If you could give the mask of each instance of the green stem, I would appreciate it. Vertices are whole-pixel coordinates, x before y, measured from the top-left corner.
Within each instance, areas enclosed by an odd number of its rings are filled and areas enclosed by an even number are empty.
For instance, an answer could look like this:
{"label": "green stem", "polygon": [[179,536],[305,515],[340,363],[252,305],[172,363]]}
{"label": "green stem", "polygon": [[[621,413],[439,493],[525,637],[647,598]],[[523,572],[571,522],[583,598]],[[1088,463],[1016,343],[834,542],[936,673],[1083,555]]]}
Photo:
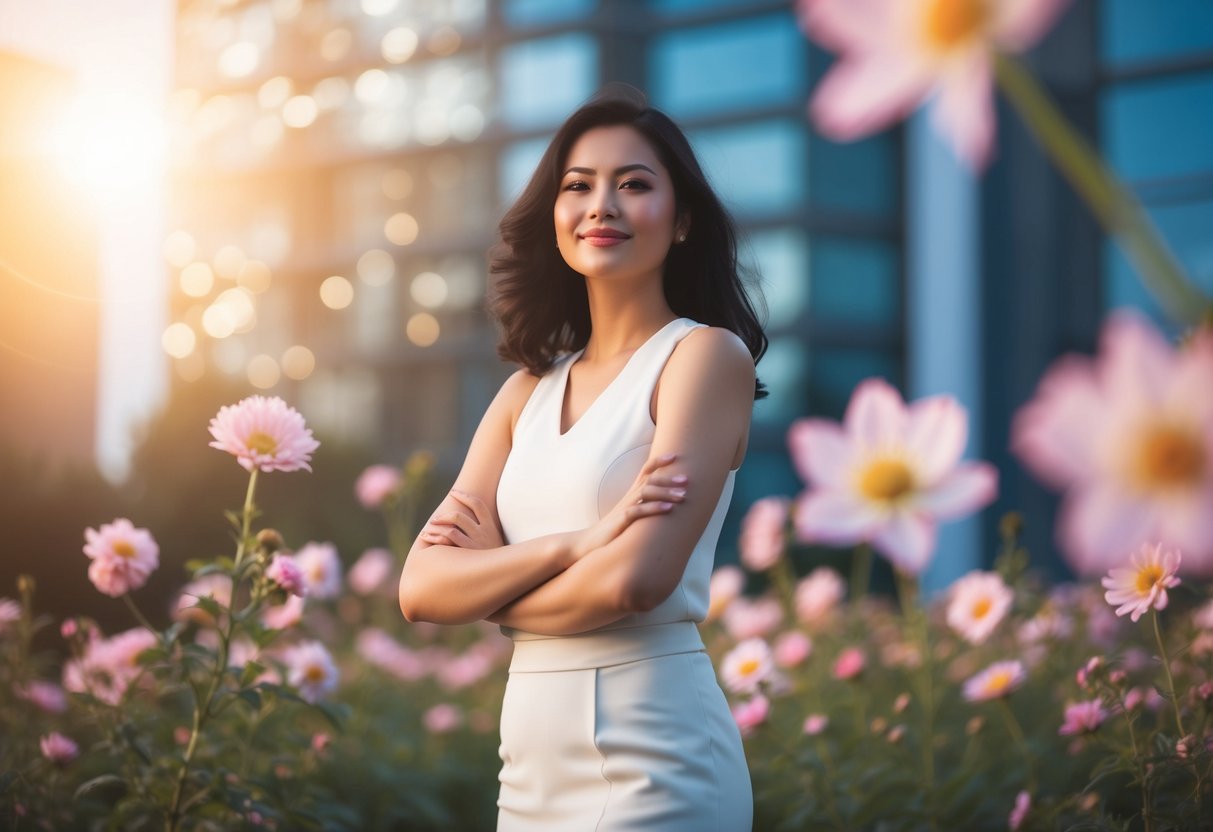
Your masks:
{"label": "green stem", "polygon": [[1009,733],[1021,751],[1027,771],[1029,790],[1030,795],[1036,795],[1038,790],[1037,778],[1032,755],[1028,746],[1026,738],[1019,723],[1004,697],[997,700]]}
{"label": "green stem", "polygon": [[259,469],[254,467],[250,475],[245,501],[242,511],[242,528],[235,559],[234,572],[238,576],[241,564],[246,552],[249,539],[254,508],[254,495],[257,477]]}
{"label": "green stem", "polygon": [[1065,119],[1043,89],[1020,63],[1005,55],[996,55],[995,60],[996,77],[999,87],[1053,163],[1087,204],[1106,232],[1116,240],[1135,265],[1145,284],[1175,320],[1190,324],[1198,323],[1213,311],[1213,300],[1192,284],[1132,193],[1120,183],[1089,144]]}
{"label": "green stem", "polygon": [[925,614],[917,605],[919,589],[916,577],[907,574],[896,568],[895,573],[899,598],[904,618],[910,630],[914,633],[921,655],[920,665],[917,671],[917,691],[923,715],[922,747],[925,802],[929,813],[929,822],[931,830],[937,828],[934,806],[935,761],[934,756],[934,710],[932,664],[929,635]]}
{"label": "green stem", "polygon": [[1146,779],[1147,775],[1142,759],[1140,750],[1135,731],[1135,717],[1125,705],[1125,698],[1118,691],[1117,695],[1127,723],[1134,755],[1134,762],[1137,769],[1141,786],[1143,805],[1143,821],[1145,828],[1145,832],[1152,832],[1153,826],[1153,820],[1151,811]]}
{"label": "green stem", "polygon": [[1163,668],[1166,676],[1169,691],[1175,714],[1177,729],[1181,740],[1188,735],[1183,726],[1180,705],[1176,694],[1176,690],[1165,645],[1162,638],[1157,609],[1151,609],[1151,614],[1154,632],[1159,649]]}
{"label": "green stem", "polygon": [[786,554],[783,554],[769,572],[771,581],[782,603],[788,620],[796,621],[795,596],[795,576]]}
{"label": "green stem", "polygon": [[872,568],[873,554],[871,544],[865,542],[858,545],[854,552],[852,562],[851,587],[851,599],[854,604],[867,595]]}
{"label": "green stem", "polygon": [[128,608],[141,625],[154,634],[159,635],[159,631],[151,625],[148,620],[135,603],[128,593],[124,593],[121,597],[126,604]]}

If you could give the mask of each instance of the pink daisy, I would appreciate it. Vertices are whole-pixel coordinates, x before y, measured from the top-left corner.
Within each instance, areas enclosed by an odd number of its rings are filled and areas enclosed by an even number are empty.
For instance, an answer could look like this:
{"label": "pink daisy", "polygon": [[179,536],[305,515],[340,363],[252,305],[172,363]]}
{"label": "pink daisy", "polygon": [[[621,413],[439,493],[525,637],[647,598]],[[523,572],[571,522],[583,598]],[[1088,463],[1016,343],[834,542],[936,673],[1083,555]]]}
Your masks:
{"label": "pink daisy", "polygon": [[224,406],[211,421],[209,428],[214,440],[209,446],[231,453],[246,470],[279,471],[311,470],[309,463],[312,454],[319,445],[306,425],[302,416],[278,397],[250,396],[233,405]]}
{"label": "pink daisy", "polygon": [[338,670],[329,651],[319,641],[307,641],[289,648],[283,653],[283,659],[288,669],[288,682],[299,690],[300,695],[304,700],[314,703],[324,698],[336,689],[339,677]]}
{"label": "pink daisy", "polygon": [[770,712],[770,702],[764,695],[758,694],[746,702],[735,705],[731,709],[733,717],[739,728],[740,732],[743,737],[751,736],[759,725],[766,721]]}
{"label": "pink daisy", "polygon": [[331,599],[339,596],[342,585],[342,566],[335,546],[331,543],[308,542],[294,554],[294,562],[302,574],[306,589],[306,595],[311,598],[322,599]]}
{"label": "pink daisy", "polygon": [[779,497],[767,497],[757,501],[751,506],[743,520],[739,544],[742,564],[751,571],[762,572],[775,565],[783,553],[785,545],[784,529],[789,513],[789,500]]}
{"label": "pink daisy", "polygon": [[366,468],[358,478],[355,484],[355,492],[360,503],[364,508],[371,509],[378,508],[401,487],[402,477],[399,469],[385,465],[375,465]]}
{"label": "pink daisy", "polygon": [[275,554],[271,563],[265,573],[267,579],[291,595],[298,596],[306,595],[307,587],[302,570],[291,557],[280,554]]}
{"label": "pink daisy", "polygon": [[143,586],[150,575],[159,566],[159,546],[147,529],[137,528],[127,519],[120,518],[109,524],[102,524],[99,530],[88,528],[85,532],[86,543],[83,549],[84,554],[92,560],[88,572],[89,579],[99,591],[112,597],[117,597]]}
{"label": "pink daisy", "polygon": [[48,735],[44,735],[40,740],[40,746],[43,756],[56,765],[63,766],[69,763],[77,757],[79,753],[78,745],[71,739],[57,732],[53,732]]}
{"label": "pink daisy", "polygon": [[814,569],[797,584],[794,595],[796,614],[799,621],[806,624],[816,626],[828,620],[846,595],[846,582],[837,571],[829,567],[822,566]]}
{"label": "pink daisy", "polygon": [[721,666],[721,674],[727,688],[733,693],[752,693],[758,690],[761,683],[769,678],[774,670],[773,657],[768,643],[760,638],[752,638],[741,642],[724,656]]}
{"label": "pink daisy", "polygon": [[1161,544],[1143,546],[1131,556],[1131,566],[1127,568],[1114,568],[1101,582],[1106,589],[1105,598],[1110,605],[1117,606],[1116,613],[1120,617],[1129,614],[1133,622],[1137,622],[1141,616],[1151,609],[1164,610],[1169,602],[1167,590],[1180,584],[1180,580],[1176,575],[1182,559],[1177,551],[1164,551]]}
{"label": "pink daisy", "polygon": [[994,663],[967,681],[963,689],[963,696],[966,701],[975,702],[986,701],[1006,697],[1024,683],[1026,676],[1023,664],[1018,661],[1013,660]]}
{"label": "pink daisy", "polygon": [[971,644],[980,644],[985,641],[1010,610],[1014,594],[997,573],[991,572],[973,571],[957,580],[950,589],[950,600],[947,611],[947,623]]}
{"label": "pink daisy", "polygon": [[1093,699],[1065,706],[1063,725],[1058,730],[1058,735],[1079,735],[1092,732],[1098,729],[1108,715],[1108,711],[1104,709],[1099,699]]}
{"label": "pink daisy", "polygon": [[347,581],[350,588],[360,595],[371,595],[383,590],[396,565],[395,559],[389,550],[381,548],[373,548],[365,551],[348,572]]}

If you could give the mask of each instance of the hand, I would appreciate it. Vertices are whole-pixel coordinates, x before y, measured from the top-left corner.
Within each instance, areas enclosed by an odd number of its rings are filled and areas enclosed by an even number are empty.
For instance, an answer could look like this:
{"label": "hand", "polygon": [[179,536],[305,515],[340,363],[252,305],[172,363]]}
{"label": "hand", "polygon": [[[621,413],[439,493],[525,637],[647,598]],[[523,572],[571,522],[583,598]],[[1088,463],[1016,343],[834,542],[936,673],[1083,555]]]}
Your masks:
{"label": "hand", "polygon": [[673,475],[659,470],[670,465],[677,458],[675,453],[647,460],[630,488],[611,510],[591,527],[572,534],[568,540],[572,562],[579,560],[590,552],[611,542],[636,520],[645,517],[666,514],[685,499],[687,480],[686,475]]}
{"label": "hand", "polygon": [[448,496],[461,506],[451,510],[439,510],[430,519],[419,535],[425,543],[473,549],[499,548],[504,542],[492,518],[492,513],[482,499],[465,492],[453,489]]}

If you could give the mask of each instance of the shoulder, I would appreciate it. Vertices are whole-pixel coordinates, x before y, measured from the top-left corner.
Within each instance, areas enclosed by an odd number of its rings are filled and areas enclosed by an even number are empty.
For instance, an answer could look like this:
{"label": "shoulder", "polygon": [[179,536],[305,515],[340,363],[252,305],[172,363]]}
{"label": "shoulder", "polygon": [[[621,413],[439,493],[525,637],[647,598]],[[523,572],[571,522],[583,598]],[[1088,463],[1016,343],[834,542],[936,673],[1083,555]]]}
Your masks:
{"label": "shoulder", "polygon": [[510,375],[501,386],[490,408],[497,412],[499,416],[507,420],[511,429],[541,379],[525,369],[519,369]]}
{"label": "shoulder", "polygon": [[676,346],[669,360],[669,366],[673,368],[676,376],[710,375],[716,382],[726,382],[747,383],[752,389],[755,373],[754,361],[744,342],[733,331],[720,327],[703,326],[693,329]]}

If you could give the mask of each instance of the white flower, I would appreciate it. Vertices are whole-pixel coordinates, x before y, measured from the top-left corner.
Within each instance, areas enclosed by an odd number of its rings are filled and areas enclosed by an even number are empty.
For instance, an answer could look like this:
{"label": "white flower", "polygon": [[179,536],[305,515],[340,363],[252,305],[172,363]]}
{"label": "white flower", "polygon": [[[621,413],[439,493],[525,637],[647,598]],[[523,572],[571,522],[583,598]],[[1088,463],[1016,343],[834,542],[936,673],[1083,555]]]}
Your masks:
{"label": "white flower", "polygon": [[766,641],[759,638],[752,638],[741,642],[724,656],[721,667],[721,674],[728,689],[735,693],[754,693],[761,683],[770,677],[774,669],[772,653]]}
{"label": "white flower", "polygon": [[1011,609],[1014,594],[997,573],[974,571],[957,580],[952,586],[947,614],[948,624],[972,644],[982,644]]}

